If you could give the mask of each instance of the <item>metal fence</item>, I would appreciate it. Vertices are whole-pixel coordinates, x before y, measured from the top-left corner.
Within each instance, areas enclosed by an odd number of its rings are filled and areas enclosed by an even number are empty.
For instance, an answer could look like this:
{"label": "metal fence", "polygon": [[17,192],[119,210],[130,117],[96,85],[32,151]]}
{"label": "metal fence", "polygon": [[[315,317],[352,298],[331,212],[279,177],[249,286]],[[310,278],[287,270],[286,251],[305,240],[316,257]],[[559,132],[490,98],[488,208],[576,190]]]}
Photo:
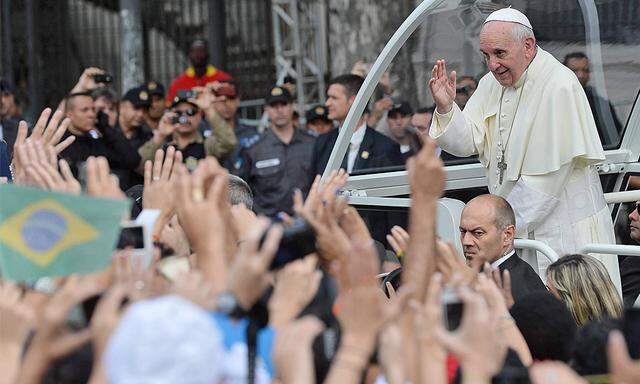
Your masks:
{"label": "metal fence", "polygon": [[[2,16],[0,20],[2,63],[2,75],[14,85],[22,105],[28,107],[27,116],[32,121],[35,114],[45,106],[56,105],[77,80],[84,67],[97,66],[113,74],[117,81],[112,85],[119,92],[121,57],[121,30],[118,0],[2,0]],[[188,65],[186,54],[190,42],[196,38],[215,40],[212,45],[212,58],[237,79],[244,99],[257,99],[263,97],[266,90],[276,79],[271,34],[270,1],[260,0],[140,0],[144,43],[145,79],[159,81],[168,88],[172,79],[183,72]],[[255,112],[248,111],[246,118],[255,118]]]}

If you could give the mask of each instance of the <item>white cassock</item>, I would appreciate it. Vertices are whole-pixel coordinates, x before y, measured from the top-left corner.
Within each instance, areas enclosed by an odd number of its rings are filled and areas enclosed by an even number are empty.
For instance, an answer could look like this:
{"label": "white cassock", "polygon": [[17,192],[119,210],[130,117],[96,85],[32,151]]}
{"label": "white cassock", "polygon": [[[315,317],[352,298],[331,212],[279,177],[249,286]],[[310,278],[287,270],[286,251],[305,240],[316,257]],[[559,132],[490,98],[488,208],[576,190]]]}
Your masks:
{"label": "white cassock", "polygon": [[[603,243],[616,244],[610,212],[605,202],[601,184],[594,165],[605,159],[593,116],[585,94],[574,73],[559,62],[550,54],[538,47],[536,56],[514,87],[502,87],[489,72],[480,81],[477,89],[466,105],[463,113],[455,103],[452,110],[444,116],[436,112],[429,133],[442,149],[456,156],[464,157],[477,154],[481,163],[486,167],[490,193],[506,197],[516,212],[516,237],[543,241],[559,254],[576,253],[587,243]],[[619,291],[621,285],[616,255],[595,255],[605,266]],[[547,259],[538,254],[538,268],[542,278],[546,278]],[[501,147],[505,149],[504,158],[506,169],[500,182]]]}

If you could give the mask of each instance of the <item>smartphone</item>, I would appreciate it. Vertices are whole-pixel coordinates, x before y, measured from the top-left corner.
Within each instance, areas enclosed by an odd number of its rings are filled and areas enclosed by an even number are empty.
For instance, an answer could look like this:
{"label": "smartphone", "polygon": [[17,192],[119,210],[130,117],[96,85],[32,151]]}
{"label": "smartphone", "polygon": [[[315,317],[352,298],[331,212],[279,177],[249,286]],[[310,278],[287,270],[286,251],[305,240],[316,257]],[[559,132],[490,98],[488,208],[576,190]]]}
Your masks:
{"label": "smartphone", "polygon": [[640,308],[634,308],[626,308],[623,319],[623,332],[631,358],[636,359],[640,359]]}
{"label": "smartphone", "polygon": [[180,90],[177,92],[177,96],[181,99],[188,99],[197,98],[198,94],[198,92],[194,90],[190,89],[188,90]]}
{"label": "smartphone", "polygon": [[104,84],[112,83],[113,81],[113,77],[111,74],[105,73],[103,74],[97,74],[92,76],[95,82],[98,83],[106,83]]}
{"label": "smartphone", "polygon": [[127,222],[122,225],[117,247],[119,249],[124,249],[131,248],[134,250],[144,249],[144,226],[142,225]]}
{"label": "smartphone", "polygon": [[133,266],[147,269],[151,263],[153,255],[153,244],[151,238],[151,233],[152,227],[136,221],[128,221],[121,224],[121,231],[117,246],[118,249],[129,249],[131,252],[131,261]]}
{"label": "smartphone", "polygon": [[456,330],[460,326],[464,308],[463,303],[453,288],[445,287],[441,296],[441,300],[443,307],[443,322],[447,330],[452,331]]}
{"label": "smartphone", "polygon": [[[316,252],[316,242],[315,233],[309,223],[305,220],[300,218],[296,218],[292,225],[284,228],[283,235],[277,252],[272,262],[270,269],[273,270],[277,269],[292,261],[302,258],[308,254]],[[261,240],[261,245],[264,240],[268,231],[265,231]]]}

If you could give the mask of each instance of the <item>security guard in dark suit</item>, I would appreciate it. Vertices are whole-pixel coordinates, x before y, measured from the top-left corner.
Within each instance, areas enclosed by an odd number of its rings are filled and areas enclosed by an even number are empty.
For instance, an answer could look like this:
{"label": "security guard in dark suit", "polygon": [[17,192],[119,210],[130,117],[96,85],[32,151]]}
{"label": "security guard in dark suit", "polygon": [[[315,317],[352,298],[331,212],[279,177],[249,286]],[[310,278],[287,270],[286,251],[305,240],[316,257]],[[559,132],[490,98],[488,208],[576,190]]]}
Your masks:
{"label": "security guard in dark suit", "polygon": [[266,98],[266,111],[270,120],[270,125],[258,141],[240,151],[243,162],[240,167],[231,172],[241,177],[250,185],[254,195],[254,212],[270,216],[274,216],[281,212],[292,214],[293,208],[293,194],[295,189],[299,189],[306,194],[310,188],[309,173],[311,169],[311,158],[315,138],[302,130],[293,128],[293,99],[288,90],[282,87],[277,86],[272,88]]}

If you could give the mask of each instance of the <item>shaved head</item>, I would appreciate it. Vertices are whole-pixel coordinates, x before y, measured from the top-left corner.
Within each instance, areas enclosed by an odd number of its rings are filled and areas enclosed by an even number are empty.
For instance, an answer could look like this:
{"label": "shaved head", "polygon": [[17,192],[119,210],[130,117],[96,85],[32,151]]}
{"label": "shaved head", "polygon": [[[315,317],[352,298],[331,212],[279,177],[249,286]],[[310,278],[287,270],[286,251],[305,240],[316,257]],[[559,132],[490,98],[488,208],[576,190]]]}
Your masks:
{"label": "shaved head", "polygon": [[476,197],[467,203],[461,215],[460,228],[461,241],[465,257],[470,266],[479,266],[486,262],[492,262],[500,258],[513,248],[513,242],[515,234],[515,214],[509,203],[500,196],[487,194]]}
{"label": "shaved head", "polygon": [[[469,207],[474,210],[478,206],[486,207],[487,211],[491,210],[494,223],[499,230],[503,230],[509,226],[516,224],[515,215],[513,209],[507,200],[500,196],[490,194],[486,194],[477,197],[469,201],[465,207],[465,211]],[[464,209],[463,214],[464,216]]]}

